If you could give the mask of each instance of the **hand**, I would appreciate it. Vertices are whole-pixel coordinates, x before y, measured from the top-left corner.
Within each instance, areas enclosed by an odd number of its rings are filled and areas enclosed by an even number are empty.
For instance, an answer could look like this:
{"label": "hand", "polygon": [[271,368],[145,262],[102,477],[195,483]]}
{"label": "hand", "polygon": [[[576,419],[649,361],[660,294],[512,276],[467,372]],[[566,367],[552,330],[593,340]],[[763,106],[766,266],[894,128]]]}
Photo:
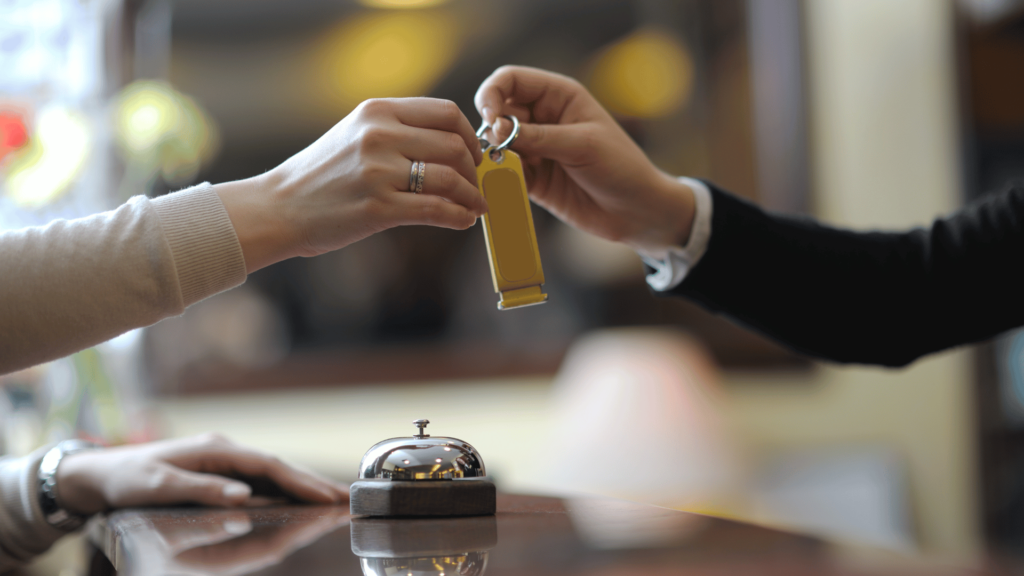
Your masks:
{"label": "hand", "polygon": [[475,96],[475,104],[483,119],[494,127],[496,142],[510,135],[511,122],[497,117],[513,114],[522,122],[519,137],[511,148],[522,155],[530,194],[535,201],[562,220],[578,228],[606,239],[623,242],[635,248],[657,249],[685,243],[689,237],[694,211],[693,193],[689,188],[655,167],[635,143],[579,82],[568,77],[538,69],[504,65],[482,83]]}
{"label": "hand", "polygon": [[258,500],[249,484],[226,476],[242,476],[269,480],[286,493],[301,500],[322,504],[337,503],[347,499],[346,490],[314,474],[298,470],[271,456],[239,446],[216,434],[69,454],[61,462],[57,471],[58,498],[61,505],[72,512],[86,515],[114,508],[192,503],[214,506],[238,506]]}
{"label": "hand", "polygon": [[[482,158],[472,125],[453,102],[430,98],[366,100],[317,141],[263,176],[215,186],[227,209],[243,249],[248,272],[293,256],[314,256],[343,247],[378,232],[400,225],[424,224],[456,229],[469,228],[486,210],[486,203],[476,187],[476,166]],[[409,173],[414,160],[426,162],[422,194],[409,193]]]}

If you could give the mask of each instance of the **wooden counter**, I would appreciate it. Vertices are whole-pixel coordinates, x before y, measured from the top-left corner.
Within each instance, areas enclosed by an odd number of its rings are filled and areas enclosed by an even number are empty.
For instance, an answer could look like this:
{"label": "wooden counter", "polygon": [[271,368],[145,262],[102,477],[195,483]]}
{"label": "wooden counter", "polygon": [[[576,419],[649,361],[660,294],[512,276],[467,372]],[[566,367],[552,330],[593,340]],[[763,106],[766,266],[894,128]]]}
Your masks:
{"label": "wooden counter", "polygon": [[528,496],[499,495],[497,516],[456,519],[381,520],[349,517],[346,506],[283,506],[240,510],[199,508],[140,509],[118,511],[91,524],[90,539],[110,560],[121,575],[203,574],[252,574],[292,576],[386,574],[402,575],[499,576],[677,574],[700,575],[767,575],[1000,574],[1005,572],[969,570],[901,562],[898,570],[840,562],[830,546],[819,540],[732,521],[605,498],[560,499]]}

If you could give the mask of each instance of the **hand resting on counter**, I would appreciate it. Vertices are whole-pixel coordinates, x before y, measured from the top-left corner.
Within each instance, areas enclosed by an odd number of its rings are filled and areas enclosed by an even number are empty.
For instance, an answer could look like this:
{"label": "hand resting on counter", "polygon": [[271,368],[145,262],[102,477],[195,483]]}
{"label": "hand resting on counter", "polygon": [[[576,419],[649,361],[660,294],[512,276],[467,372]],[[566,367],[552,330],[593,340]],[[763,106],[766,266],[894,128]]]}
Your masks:
{"label": "hand resting on counter", "polygon": [[217,434],[72,453],[63,459],[57,471],[58,499],[68,511],[86,515],[116,508],[194,503],[203,505],[228,507],[259,503],[262,498],[242,478],[258,485],[268,481],[283,494],[301,501],[322,504],[340,503],[348,500],[347,489],[313,473],[300,470],[273,456],[238,445]]}

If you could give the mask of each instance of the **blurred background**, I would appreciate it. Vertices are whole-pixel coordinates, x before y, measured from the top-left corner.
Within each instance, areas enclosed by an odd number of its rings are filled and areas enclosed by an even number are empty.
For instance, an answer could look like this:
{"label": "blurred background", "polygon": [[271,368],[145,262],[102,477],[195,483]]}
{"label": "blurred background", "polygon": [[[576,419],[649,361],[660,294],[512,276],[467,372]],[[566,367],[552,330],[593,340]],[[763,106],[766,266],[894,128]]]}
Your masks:
{"label": "blurred background", "polygon": [[[992,343],[932,356],[900,371],[813,363],[687,302],[652,297],[639,258],[629,250],[576,232],[535,206],[534,215],[550,300],[545,306],[498,312],[481,233],[411,227],[388,231],[327,256],[286,261],[255,273],[244,286],[197,304],[184,315],[61,360],[0,379],[0,435],[5,453],[21,454],[55,439],[82,436],[114,444],[217,430],[335,477],[350,480],[365,449],[381,439],[412,434],[413,418],[431,418],[431,432],[473,442],[503,490],[550,493],[592,492],[800,529],[846,542],[959,559],[973,559],[987,546],[1012,547],[1024,533],[1024,333],[1006,334]],[[838,226],[897,229],[921,225],[1024,174],[1024,2],[1011,0],[543,0],[4,0],[0,2],[0,228],[16,228],[110,209],[137,193],[155,197],[197,182],[240,179],[266,171],[308,145],[366,98],[428,95],[453,100],[476,125],[472,98],[479,83],[500,64],[522,64],[561,72],[583,81],[660,167],[671,173],[705,178],[776,211],[808,214]]]}

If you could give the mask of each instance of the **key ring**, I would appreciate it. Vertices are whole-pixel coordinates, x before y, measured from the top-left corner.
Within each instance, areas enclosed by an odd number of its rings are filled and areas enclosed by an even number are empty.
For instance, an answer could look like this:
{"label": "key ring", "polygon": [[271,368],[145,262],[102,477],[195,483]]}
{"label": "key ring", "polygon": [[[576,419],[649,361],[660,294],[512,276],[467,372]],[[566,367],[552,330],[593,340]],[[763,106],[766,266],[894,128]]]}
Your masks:
{"label": "key ring", "polygon": [[[520,130],[520,124],[517,117],[512,115],[503,116],[513,122],[513,127],[511,135],[503,142],[495,147],[493,151],[499,153],[508,148],[515,142],[518,137]],[[482,150],[486,150],[491,144],[482,137],[487,130],[492,126],[484,120],[482,124],[475,134],[480,141]]]}

